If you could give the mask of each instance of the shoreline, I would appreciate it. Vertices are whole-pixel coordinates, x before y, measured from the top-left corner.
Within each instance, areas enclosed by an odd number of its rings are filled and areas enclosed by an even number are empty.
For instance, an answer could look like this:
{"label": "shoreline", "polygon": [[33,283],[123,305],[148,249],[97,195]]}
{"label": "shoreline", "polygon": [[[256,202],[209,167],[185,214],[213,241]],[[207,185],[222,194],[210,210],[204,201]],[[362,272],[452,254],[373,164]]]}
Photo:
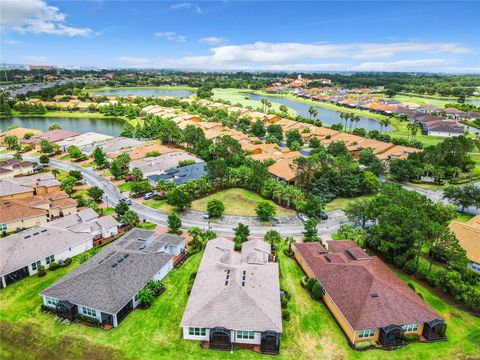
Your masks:
{"label": "shoreline", "polygon": [[105,91],[128,90],[183,90],[196,92],[197,88],[185,86],[139,86],[141,87],[133,86],[127,86],[125,87],[111,87],[93,88],[85,89],[86,92],[90,94],[93,93],[101,92]]}

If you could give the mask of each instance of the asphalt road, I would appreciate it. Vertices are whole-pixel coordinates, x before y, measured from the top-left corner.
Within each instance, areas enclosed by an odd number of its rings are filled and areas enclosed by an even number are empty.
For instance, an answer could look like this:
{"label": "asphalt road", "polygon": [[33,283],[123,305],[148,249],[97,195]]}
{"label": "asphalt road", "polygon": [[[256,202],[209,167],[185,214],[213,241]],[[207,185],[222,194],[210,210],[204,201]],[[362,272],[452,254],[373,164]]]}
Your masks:
{"label": "asphalt road", "polygon": [[[183,227],[188,229],[193,226],[197,226],[204,229],[209,227],[220,235],[230,236],[234,234],[233,229],[239,222],[249,225],[251,236],[263,236],[268,230],[275,229],[283,236],[291,236],[298,237],[302,236],[303,228],[303,224],[298,218],[292,217],[277,217],[278,223],[271,226],[261,224],[257,217],[250,216],[224,216],[220,219],[210,222],[202,217],[203,213],[198,211],[188,210],[181,215]],[[102,176],[87,168],[61,161],[55,160],[51,160],[49,164],[52,167],[67,171],[74,170],[79,170],[82,174],[85,181],[91,186],[96,186],[104,190],[104,200],[110,206],[115,206],[121,199],[125,197],[116,186]],[[138,214],[141,219],[161,225],[167,225],[167,213],[151,208],[135,202],[129,207]],[[349,222],[341,209],[327,213],[330,219],[319,222],[318,229],[320,235],[326,235],[336,232],[342,223]],[[24,160],[34,161],[38,162],[38,158],[33,156],[24,156]]]}

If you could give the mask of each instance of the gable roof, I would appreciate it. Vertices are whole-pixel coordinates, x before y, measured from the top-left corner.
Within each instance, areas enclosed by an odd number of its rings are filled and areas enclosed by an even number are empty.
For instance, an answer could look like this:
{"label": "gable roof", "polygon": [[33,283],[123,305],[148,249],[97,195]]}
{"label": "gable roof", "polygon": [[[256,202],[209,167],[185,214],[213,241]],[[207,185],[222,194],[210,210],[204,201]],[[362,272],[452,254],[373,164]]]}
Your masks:
{"label": "gable roof", "polygon": [[371,257],[350,240],[342,241],[327,241],[329,252],[325,254],[318,251],[318,246],[314,243],[294,244],[295,248],[348,322],[355,331],[364,329],[379,328],[392,324],[401,325],[426,322],[436,319],[443,319],[376,256]]}
{"label": "gable roof", "polygon": [[[257,331],[264,331],[271,330],[281,333],[282,329],[278,264],[263,260],[264,252],[270,247],[259,240],[253,242],[249,241],[243,244],[241,253],[234,252],[234,242],[223,238],[218,238],[208,242],[181,322],[181,326],[189,326],[211,328],[218,326],[230,329]],[[245,281],[242,279],[245,272]],[[228,280],[226,274],[229,270]]]}
{"label": "gable roof", "polygon": [[168,242],[170,237],[155,237],[155,232],[134,228],[97,254],[40,293],[43,296],[49,296],[68,301],[72,303],[90,307],[111,314],[116,314],[139,290],[171,260],[173,256],[162,251],[162,246]]}
{"label": "gable roof", "polygon": [[456,221],[452,221],[449,227],[457,238],[460,244],[465,250],[467,254],[467,258],[473,262],[480,263],[480,215],[477,215],[465,223],[463,223]]}

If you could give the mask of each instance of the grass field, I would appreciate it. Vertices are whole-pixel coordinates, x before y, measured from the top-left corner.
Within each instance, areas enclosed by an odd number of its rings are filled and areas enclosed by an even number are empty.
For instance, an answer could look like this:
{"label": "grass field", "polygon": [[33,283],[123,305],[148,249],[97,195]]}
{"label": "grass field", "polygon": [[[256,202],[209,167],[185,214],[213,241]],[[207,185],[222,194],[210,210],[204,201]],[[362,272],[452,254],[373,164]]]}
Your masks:
{"label": "grass field", "polygon": [[[148,310],[135,310],[127,316],[118,328],[108,331],[79,324],[67,326],[56,323],[53,316],[40,311],[41,299],[37,294],[78,265],[78,261],[74,261],[70,267],[47,273],[45,278],[31,277],[0,291],[0,358],[29,360],[44,358],[51,360],[70,359],[215,359],[267,359],[266,355],[260,355],[248,350],[238,350],[232,353],[205,350],[201,349],[198,342],[182,340],[179,324],[188,298],[187,291],[189,275],[197,270],[202,254],[195,254],[179,269],[173,270],[164,281],[167,291],[156,299]],[[283,332],[281,342],[281,353],[276,359],[412,359],[477,359],[480,348],[480,319],[471,316],[445,303],[427,289],[416,283],[416,289],[446,320],[448,341],[428,344],[412,344],[394,351],[377,350],[361,352],[354,351],[347,345],[344,335],[323,303],[314,301],[299,283],[304,274],[294,260],[280,254],[281,286],[293,295],[288,306],[292,320],[283,323]]]}
{"label": "grass field", "polygon": [[325,205],[325,210],[326,212],[335,210],[344,209],[349,203],[361,200],[368,200],[374,197],[372,196],[374,195],[364,195],[353,198],[337,198],[330,202]]}
{"label": "grass field", "polygon": [[175,211],[175,210],[171,205],[167,204],[166,200],[148,200],[143,202],[143,205],[148,206],[150,207],[161,211],[170,213],[171,212]]}
{"label": "grass field", "polygon": [[[402,93],[403,94],[398,94],[393,97],[395,100],[403,102],[413,102],[417,103],[421,105],[430,104],[435,105],[443,108],[445,104],[452,103],[457,103],[458,97],[450,97],[434,96],[426,95]],[[387,98],[385,94],[382,93],[373,95],[376,97]],[[478,100],[478,96],[466,99],[469,100]]]}
{"label": "grass field", "polygon": [[261,201],[267,201],[274,205],[277,211],[276,216],[294,216],[297,214],[292,210],[286,209],[277,205],[273,202],[265,199],[259,195],[248,190],[237,188],[224,190],[201,199],[195,200],[192,204],[192,210],[206,211],[208,201],[215,199],[223,202],[225,207],[224,214],[228,215],[251,216],[256,216],[255,209],[256,205]]}

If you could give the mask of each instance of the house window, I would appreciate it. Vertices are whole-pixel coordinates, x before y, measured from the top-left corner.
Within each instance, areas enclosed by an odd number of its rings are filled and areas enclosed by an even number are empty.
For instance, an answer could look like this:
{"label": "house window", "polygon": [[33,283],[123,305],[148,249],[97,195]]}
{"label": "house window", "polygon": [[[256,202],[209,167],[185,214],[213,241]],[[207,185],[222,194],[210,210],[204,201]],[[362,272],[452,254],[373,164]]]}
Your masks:
{"label": "house window", "polygon": [[375,329],[364,329],[366,330],[361,330],[357,332],[358,335],[360,339],[373,337],[375,334]]}
{"label": "house window", "polygon": [[0,231],[6,231],[7,227],[7,225],[5,224],[0,224]]}
{"label": "house window", "polygon": [[83,314],[88,315],[86,316],[96,317],[96,310],[92,308],[84,307],[82,307],[82,310]]}
{"label": "house window", "polygon": [[253,340],[254,338],[254,331],[246,331],[238,330],[236,333],[237,339]]}
{"label": "house window", "polygon": [[407,324],[402,326],[402,330],[405,332],[414,332],[418,330],[418,324]]}
{"label": "house window", "polygon": [[31,264],[31,266],[33,271],[37,270],[39,265],[41,265],[41,261],[38,261]]}
{"label": "house window", "polygon": [[476,271],[480,271],[480,264],[474,263],[472,263],[472,269]]}
{"label": "house window", "polygon": [[46,304],[51,306],[55,306],[59,300],[56,298],[49,297],[45,297],[46,303]]}
{"label": "house window", "polygon": [[206,335],[206,331],[205,328],[191,327],[189,327],[189,335],[194,336],[204,336]]}
{"label": "house window", "polygon": [[55,261],[54,256],[55,255],[50,255],[52,256],[48,256],[46,259],[46,263],[47,265]]}

